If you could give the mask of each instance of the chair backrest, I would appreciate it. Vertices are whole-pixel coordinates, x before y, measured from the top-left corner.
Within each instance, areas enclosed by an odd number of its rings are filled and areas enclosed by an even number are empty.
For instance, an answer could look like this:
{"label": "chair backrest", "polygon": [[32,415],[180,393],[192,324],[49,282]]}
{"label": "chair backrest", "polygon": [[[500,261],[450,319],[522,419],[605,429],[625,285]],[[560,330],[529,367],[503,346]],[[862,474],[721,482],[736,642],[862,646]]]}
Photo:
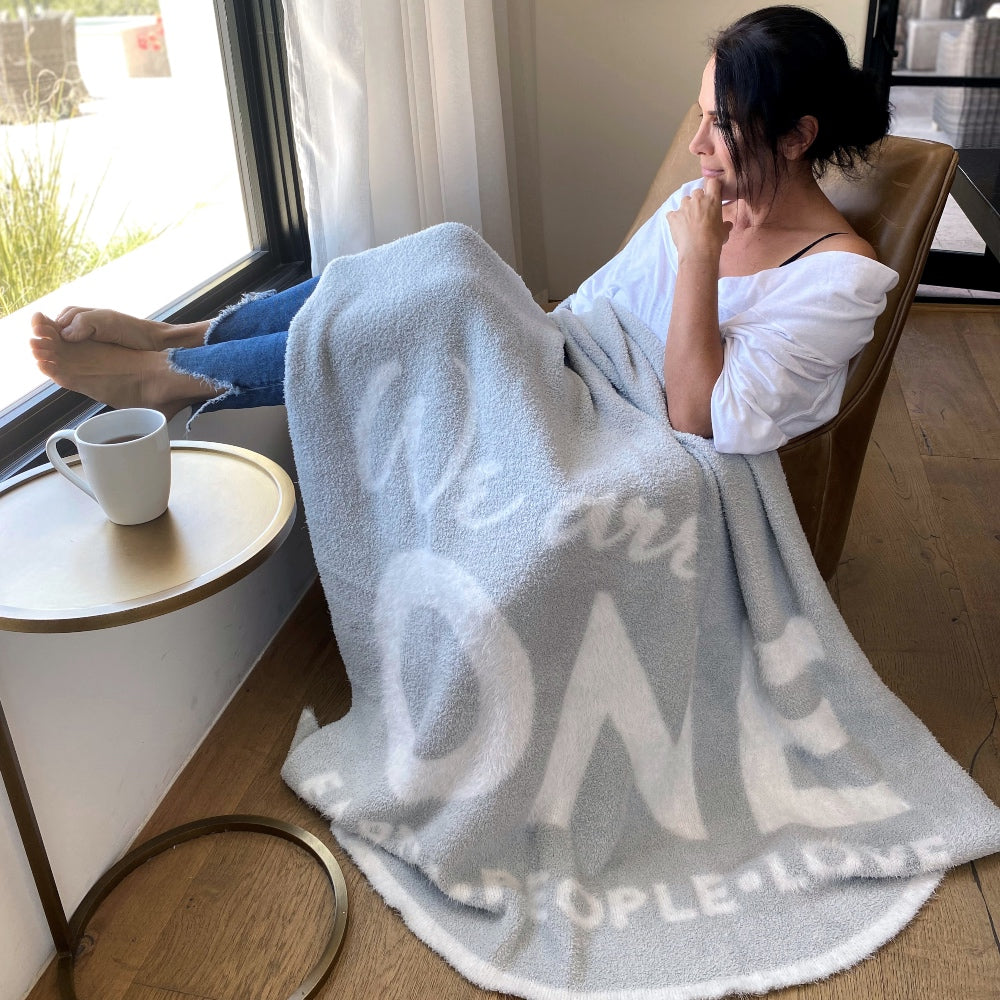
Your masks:
{"label": "chair backrest", "polygon": [[[829,423],[787,443],[779,452],[798,514],[823,577],[832,576],[840,556],[870,434],[897,343],[916,292],[937,224],[945,205],[957,165],[957,152],[946,144],[889,135],[873,168],[854,181],[831,169],[821,183],[826,194],[860,235],[872,244],[880,261],[898,272],[900,281],[888,294],[886,308],[876,323],[873,339],[851,363],[840,411]],[[699,175],[698,163],[687,147],[697,127],[698,108],[693,106],[679,127],[625,242],[676,188]]]}

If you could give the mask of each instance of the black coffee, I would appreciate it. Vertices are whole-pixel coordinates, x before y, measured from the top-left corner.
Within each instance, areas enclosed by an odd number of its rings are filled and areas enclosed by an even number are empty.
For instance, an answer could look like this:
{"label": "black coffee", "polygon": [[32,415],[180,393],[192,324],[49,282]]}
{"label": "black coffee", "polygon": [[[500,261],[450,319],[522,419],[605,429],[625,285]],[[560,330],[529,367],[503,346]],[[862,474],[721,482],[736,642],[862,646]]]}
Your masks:
{"label": "black coffee", "polygon": [[104,444],[116,444],[125,443],[137,440],[145,436],[142,434],[129,434],[115,437],[102,442]]}

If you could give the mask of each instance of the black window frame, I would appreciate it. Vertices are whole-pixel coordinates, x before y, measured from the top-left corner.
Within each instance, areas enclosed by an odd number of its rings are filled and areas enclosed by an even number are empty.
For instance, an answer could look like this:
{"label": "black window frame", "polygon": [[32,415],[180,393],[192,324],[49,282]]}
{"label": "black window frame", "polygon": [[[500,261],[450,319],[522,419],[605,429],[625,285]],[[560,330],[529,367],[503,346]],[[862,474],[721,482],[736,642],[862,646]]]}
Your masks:
{"label": "black window frame", "polygon": [[[894,45],[900,0],[869,0],[863,65],[875,74],[885,95],[889,96],[892,86],[921,87],[997,88],[1000,84],[1000,77],[949,77],[912,71],[898,73],[893,70],[893,63],[898,53]],[[942,288],[967,289],[991,292],[1000,291],[1000,263],[987,247],[982,253],[950,250],[931,249],[921,277],[921,284]],[[954,302],[966,305],[980,303],[993,306],[995,299],[940,295],[925,296],[918,292],[917,300],[927,298],[935,302]]]}
{"label": "black window frame", "polygon": [[[282,0],[214,0],[242,190],[252,250],[220,273],[212,276],[155,314],[154,318],[174,322],[189,322],[209,317],[247,292],[290,287],[310,275],[310,250],[299,174],[295,154],[287,79]],[[74,424],[104,407],[81,395],[48,383],[10,409],[0,420],[0,481],[43,461],[45,440],[54,430]]]}

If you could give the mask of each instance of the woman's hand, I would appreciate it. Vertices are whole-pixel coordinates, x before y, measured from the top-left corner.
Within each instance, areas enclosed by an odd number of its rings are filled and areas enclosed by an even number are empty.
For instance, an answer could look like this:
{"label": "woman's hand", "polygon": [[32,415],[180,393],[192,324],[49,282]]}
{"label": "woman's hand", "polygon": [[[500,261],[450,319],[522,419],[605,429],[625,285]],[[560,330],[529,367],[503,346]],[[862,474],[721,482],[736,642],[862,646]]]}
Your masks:
{"label": "woman's hand", "polygon": [[721,186],[717,178],[709,178],[703,189],[694,190],[667,219],[678,254],[678,269],[664,358],[664,374],[669,418],[674,429],[708,437],[712,436],[711,399],[714,386],[722,370],[724,356],[718,320],[718,283],[721,252],[732,227],[722,219]]}
{"label": "woman's hand", "polygon": [[677,210],[667,214],[667,220],[678,254],[679,261],[691,259],[718,262],[723,247],[728,239],[733,224],[722,219],[721,183],[717,177],[707,178],[704,188],[696,189],[689,195],[683,198]]}

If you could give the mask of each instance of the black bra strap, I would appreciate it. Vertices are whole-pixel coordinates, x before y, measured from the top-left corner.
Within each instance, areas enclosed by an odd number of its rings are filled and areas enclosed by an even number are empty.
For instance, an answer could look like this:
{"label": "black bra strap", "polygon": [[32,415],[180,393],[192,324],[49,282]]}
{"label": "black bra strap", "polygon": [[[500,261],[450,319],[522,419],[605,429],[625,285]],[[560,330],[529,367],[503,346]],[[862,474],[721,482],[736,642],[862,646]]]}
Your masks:
{"label": "black bra strap", "polygon": [[845,233],[833,232],[820,237],[793,255],[783,262],[778,266],[784,266],[798,259],[814,247],[821,242],[834,236],[842,235],[846,235]]}

